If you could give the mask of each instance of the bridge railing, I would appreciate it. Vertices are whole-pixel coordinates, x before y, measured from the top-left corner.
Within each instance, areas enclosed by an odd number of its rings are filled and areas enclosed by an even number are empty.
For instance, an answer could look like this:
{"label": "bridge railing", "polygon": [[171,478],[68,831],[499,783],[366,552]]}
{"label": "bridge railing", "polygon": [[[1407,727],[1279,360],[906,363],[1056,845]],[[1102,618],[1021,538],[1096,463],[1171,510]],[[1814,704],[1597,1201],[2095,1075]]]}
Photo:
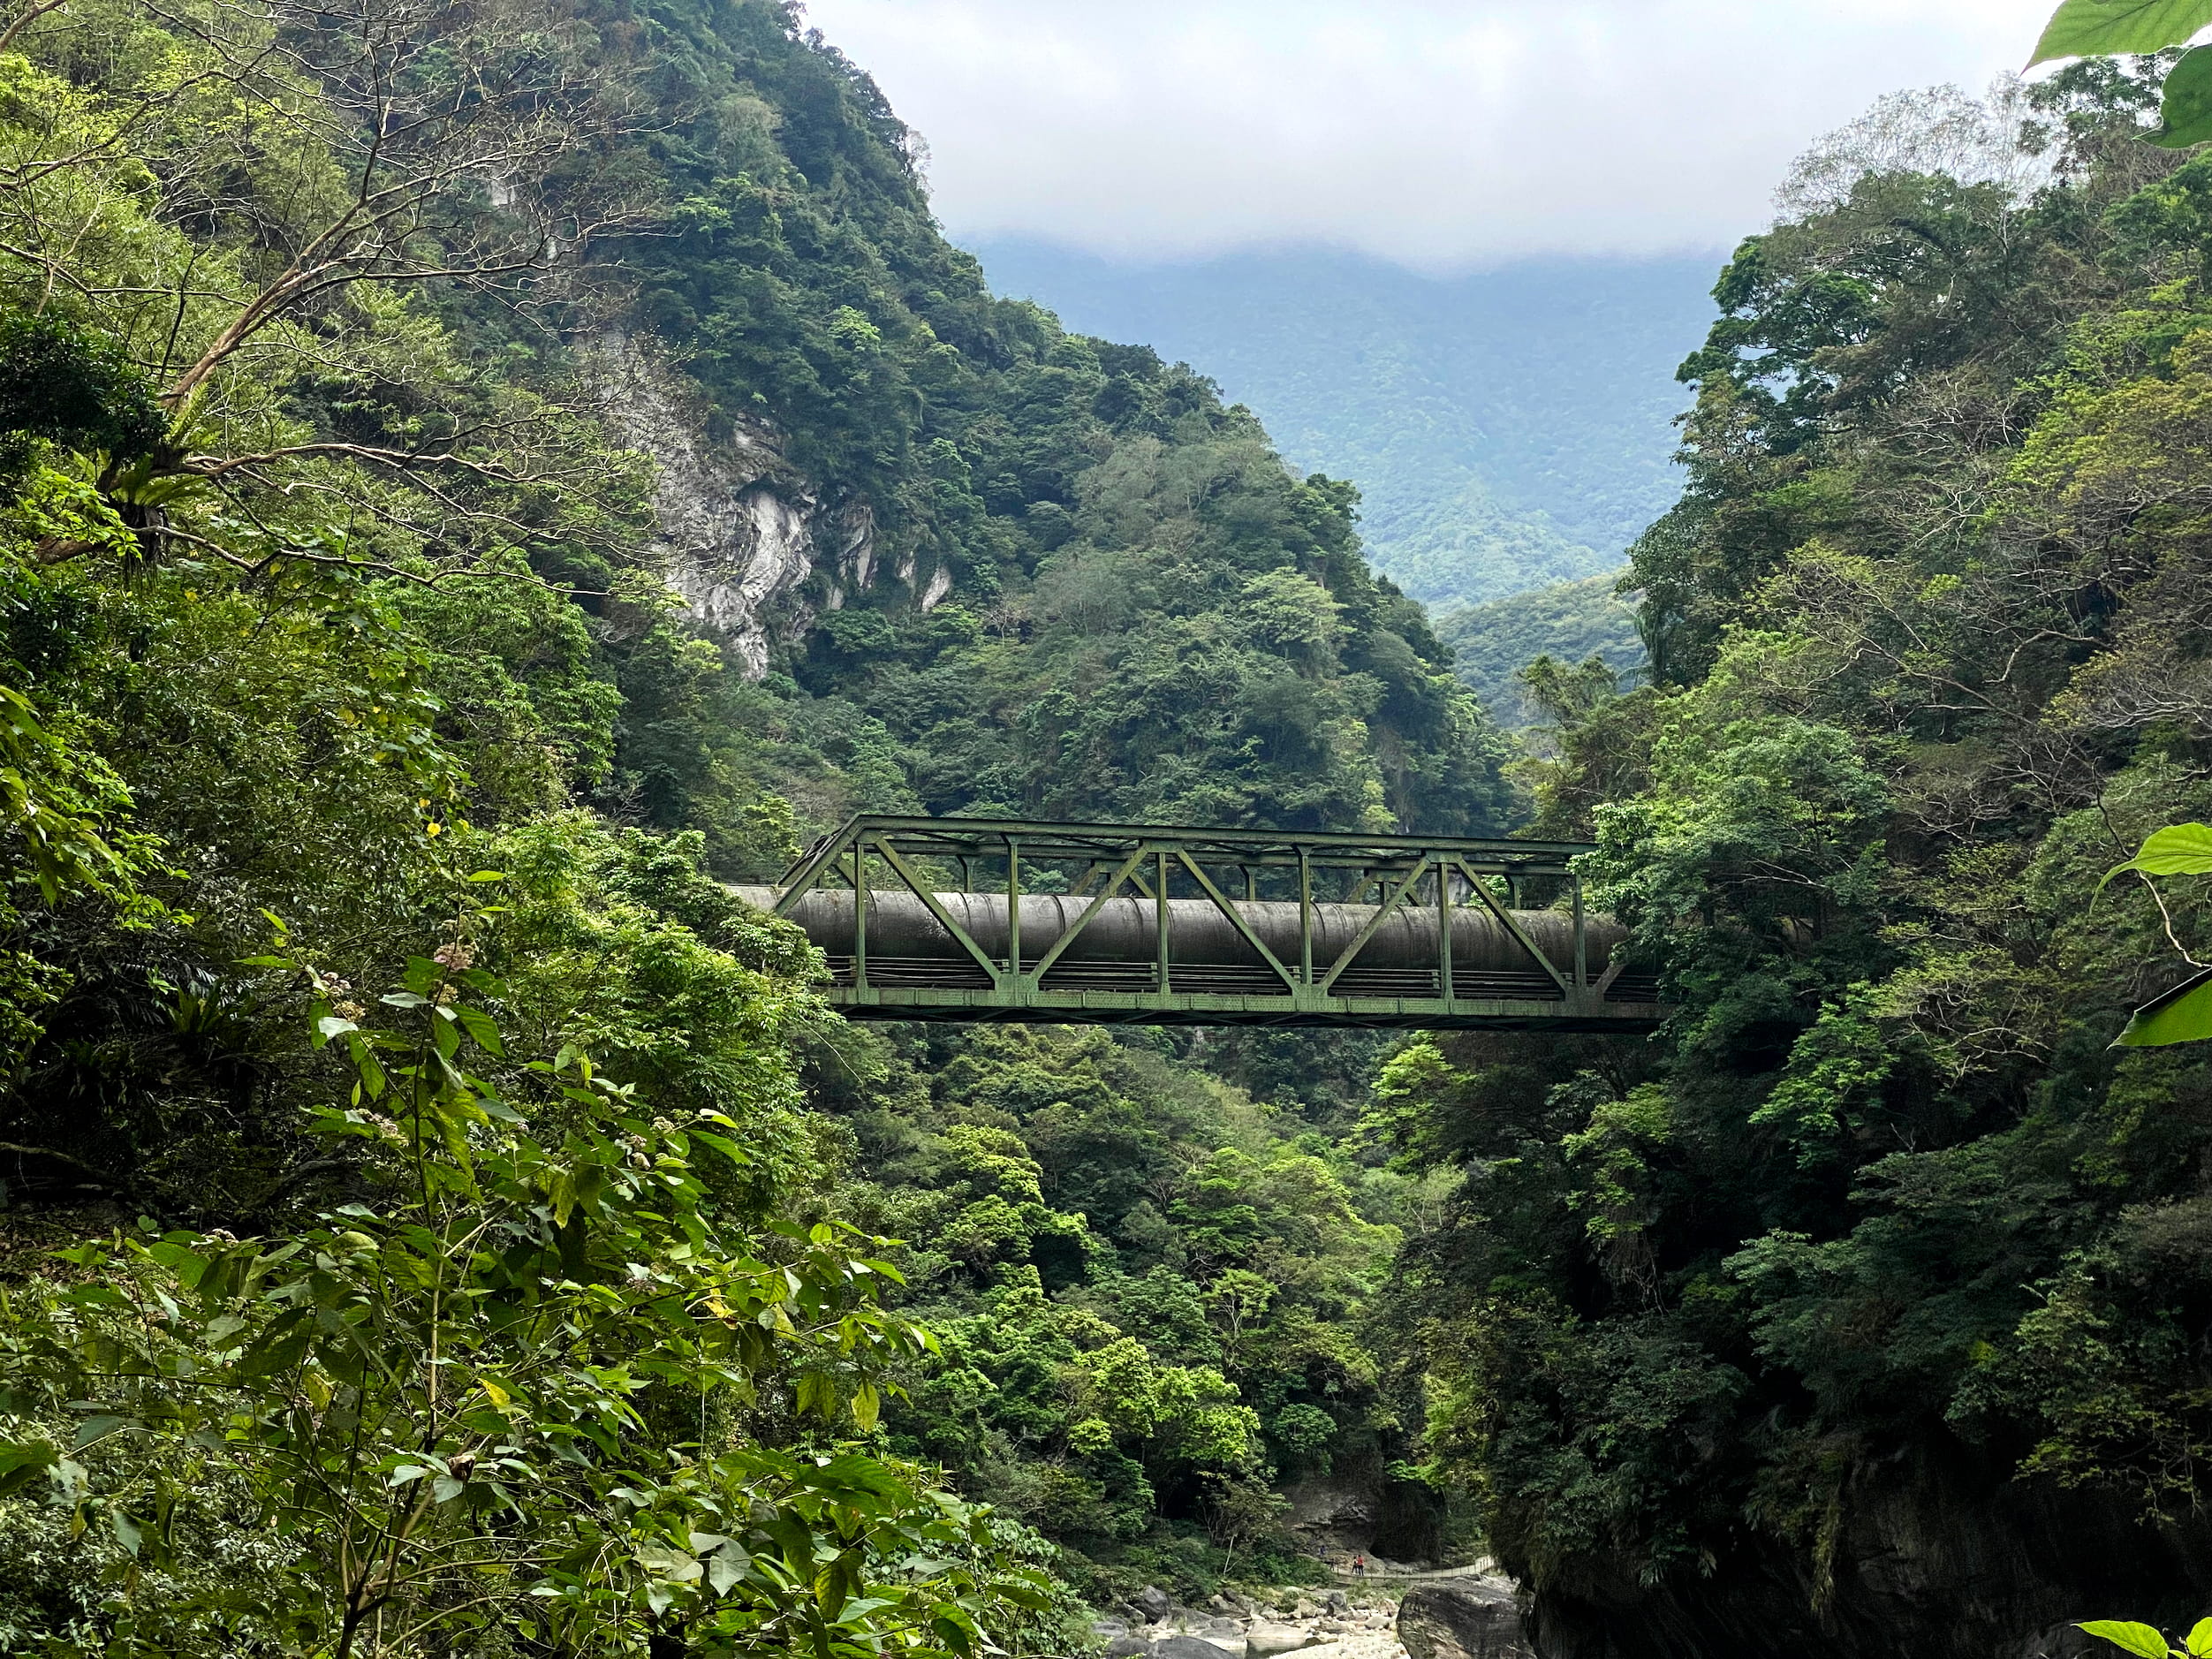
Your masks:
{"label": "bridge railing", "polygon": [[1616,1030],[1652,1025],[1662,1016],[1649,980],[1628,966],[1618,925],[1586,913],[1574,844],[1339,832],[1307,833],[863,814],[819,841],[770,888],[745,890],[754,902],[799,922],[830,958],[833,1001],[852,1014],[890,1019],[1020,1019],[1168,1023],[1537,1026]]}

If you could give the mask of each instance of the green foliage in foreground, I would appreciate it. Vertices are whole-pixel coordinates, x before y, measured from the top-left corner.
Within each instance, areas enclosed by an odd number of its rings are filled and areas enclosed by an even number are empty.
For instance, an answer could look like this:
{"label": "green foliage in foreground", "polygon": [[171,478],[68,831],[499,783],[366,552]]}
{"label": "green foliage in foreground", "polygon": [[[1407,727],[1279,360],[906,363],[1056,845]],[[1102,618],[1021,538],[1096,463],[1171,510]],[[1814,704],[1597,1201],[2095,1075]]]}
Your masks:
{"label": "green foliage in foreground", "polygon": [[[2114,1045],[2124,1047],[2155,1047],[2212,1039],[2212,972],[2192,961],[2200,973],[2136,1010]],[[2130,872],[2144,877],[2212,874],[2212,830],[2202,824],[2180,824],[2162,829],[2147,837],[2135,856],[2108,871],[2097,886],[2100,895],[2117,875]]]}
{"label": "green foliage in foreground", "polygon": [[[2212,21],[2212,6],[2197,0],[2062,0],[2038,41],[2029,67],[2062,58],[2118,55],[2152,56],[2184,45]],[[2144,135],[2146,141],[2172,149],[2188,149],[2212,138],[2212,54],[2192,49],[2163,64],[2159,126]]]}
{"label": "green foliage in foreground", "polygon": [[[744,1226],[743,1185],[701,1165],[749,1162],[725,1112],[666,1119],[572,1049],[515,1067],[483,1006],[506,989],[468,961],[495,913],[467,911],[436,958],[415,958],[372,1022],[339,1014],[313,967],[272,957],[261,968],[308,984],[317,1040],[351,1051],[352,1102],[314,1110],[305,1129],[354,1170],[357,1196],[279,1238],[139,1229],[59,1252],[53,1268],[13,1288],[0,1342],[0,1492],[43,1497],[10,1542],[42,1544],[52,1574],[0,1602],[15,1647],[58,1637],[76,1651],[399,1654],[433,1648],[634,1650],[648,1636],[701,1655],[800,1644],[819,1654],[967,1655],[1056,1609],[1056,1588],[1021,1534],[840,1439],[874,1428],[885,1360],[929,1339],[880,1308],[875,1287],[896,1276],[830,1224]],[[503,1064],[519,1087],[504,1089],[472,1070],[475,1055]]]}
{"label": "green foliage in foreground", "polygon": [[2182,1644],[2171,1645],[2156,1627],[2132,1621],[2101,1620],[2084,1623],[2078,1627],[2143,1659],[2198,1659],[2212,1651],[2212,1617],[2198,1621]]}
{"label": "green foliage in foreground", "polygon": [[[2205,1498],[2212,1069],[2202,1044],[2114,1048],[2136,1007],[2179,985],[2211,936],[2206,883],[2164,860],[2211,807],[2200,491],[2212,310],[2205,287],[2212,162],[2145,145],[2154,81],[2090,62],[2035,88],[2034,113],[2059,167],[2034,195],[1929,173],[1863,170],[1832,201],[1747,241],[1721,276],[1711,343],[1684,367],[1699,398],[1686,431],[1690,488],[1633,553],[1655,683],[1629,691],[1566,685],[1555,756],[1532,773],[1543,830],[1594,835],[1594,901],[1626,920],[1678,1011],[1648,1053],[1599,1055],[1461,1036],[1410,1048],[1386,1068],[1379,1112],[1427,1164],[1464,1172],[1451,1224],[1408,1242],[1397,1297],[1426,1369],[1432,1453],[1481,1495],[1500,1558],[1565,1599],[1580,1586],[1640,1581],[1687,1605],[1799,1575],[1852,1597],[1853,1526],[1915,1478],[2005,1518],[2010,1479],[2037,1483],[2059,1512],[2191,1522]],[[2111,1561],[2087,1561],[2063,1595],[2077,1607]]]}
{"label": "green foliage in foreground", "polygon": [[[1494,822],[1503,746],[1409,603],[1364,568],[1344,486],[1293,477],[1201,381],[993,299],[929,226],[898,129],[863,77],[774,4],[634,18],[374,0],[391,30],[337,31],[311,7],[208,8],[191,30],[117,0],[29,16],[1,57],[0,327],[40,373],[0,375],[0,1648],[48,1654],[625,1653],[1064,1651],[1063,1580],[1089,1572],[1035,1526],[1186,1588],[1297,1571],[1269,1481],[1398,1450],[1357,1333],[1405,1194],[1193,1064],[1333,1125],[1374,1052],[1270,1038],[1159,1054],[1043,1033],[938,1042],[847,1034],[808,992],[818,958],[725,890],[853,807],[983,806],[1282,823]],[[875,513],[883,580],[809,578],[820,627],[776,642],[766,678],[691,626],[650,570],[652,466],[599,423],[595,343],[654,331],[717,440],[769,423],[836,524]],[[328,99],[379,84],[447,113],[369,145]],[[454,160],[493,145],[516,163],[496,203]],[[390,237],[358,216],[363,199],[399,202]],[[322,85],[274,42],[314,44]],[[603,212],[598,238],[540,232]]]}

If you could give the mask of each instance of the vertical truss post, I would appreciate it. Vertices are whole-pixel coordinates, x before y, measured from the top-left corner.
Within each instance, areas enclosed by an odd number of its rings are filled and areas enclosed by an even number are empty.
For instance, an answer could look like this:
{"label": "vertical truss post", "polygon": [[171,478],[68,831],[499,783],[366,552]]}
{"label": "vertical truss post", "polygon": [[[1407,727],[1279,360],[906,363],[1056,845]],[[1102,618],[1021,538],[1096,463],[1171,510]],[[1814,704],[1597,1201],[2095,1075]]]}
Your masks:
{"label": "vertical truss post", "polygon": [[1008,860],[1006,890],[1008,910],[1008,935],[1007,955],[1009,973],[1017,983],[1022,973],[1022,950],[1020,930],[1019,840],[1011,835],[1006,841]]}
{"label": "vertical truss post", "polygon": [[1587,940],[1582,882],[1578,872],[1570,875],[1572,905],[1573,966],[1574,987],[1578,992],[1586,992],[1589,986]]}
{"label": "vertical truss post", "polygon": [[1449,869],[1443,859],[1440,857],[1436,861],[1436,897],[1439,934],[1439,993],[1447,1008],[1454,999],[1453,977],[1453,921]]}
{"label": "vertical truss post", "polygon": [[854,972],[856,990],[865,991],[867,988],[867,924],[868,897],[866,866],[865,837],[856,834],[853,844],[854,939]]}
{"label": "vertical truss post", "polygon": [[1169,875],[1168,855],[1164,848],[1156,852],[1155,905],[1156,944],[1156,973],[1159,990],[1163,996],[1170,990],[1170,917],[1168,878]]}
{"label": "vertical truss post", "polygon": [[1301,845],[1297,850],[1299,871],[1299,904],[1300,981],[1307,989],[1312,986],[1314,978],[1313,910],[1310,849]]}

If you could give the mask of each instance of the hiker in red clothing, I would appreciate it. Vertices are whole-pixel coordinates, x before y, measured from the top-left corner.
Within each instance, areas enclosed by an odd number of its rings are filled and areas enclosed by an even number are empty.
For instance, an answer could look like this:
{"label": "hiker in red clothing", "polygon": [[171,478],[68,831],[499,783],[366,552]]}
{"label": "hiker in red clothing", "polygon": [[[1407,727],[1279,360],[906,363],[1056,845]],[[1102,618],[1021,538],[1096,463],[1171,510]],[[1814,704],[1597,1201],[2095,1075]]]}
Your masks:
{"label": "hiker in red clothing", "polygon": [[1354,1576],[1364,1579],[1367,1570],[1367,1563],[1363,1553],[1355,1553],[1352,1564],[1352,1570]]}

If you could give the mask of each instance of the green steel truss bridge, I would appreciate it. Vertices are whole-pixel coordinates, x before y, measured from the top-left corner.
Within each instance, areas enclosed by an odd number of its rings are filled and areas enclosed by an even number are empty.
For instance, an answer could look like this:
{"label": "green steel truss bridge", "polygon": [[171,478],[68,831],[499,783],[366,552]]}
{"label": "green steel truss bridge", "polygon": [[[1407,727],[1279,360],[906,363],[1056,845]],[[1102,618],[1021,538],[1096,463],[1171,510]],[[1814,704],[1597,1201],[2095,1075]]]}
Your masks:
{"label": "green steel truss bridge", "polygon": [[1262,831],[861,815],[820,840],[772,886],[738,887],[740,898],[800,925],[830,960],[832,1004],[858,1019],[1638,1032],[1663,1019],[1655,979],[1625,960],[1625,929],[1584,910],[1580,881],[1569,864],[1584,845],[1434,837]]}

